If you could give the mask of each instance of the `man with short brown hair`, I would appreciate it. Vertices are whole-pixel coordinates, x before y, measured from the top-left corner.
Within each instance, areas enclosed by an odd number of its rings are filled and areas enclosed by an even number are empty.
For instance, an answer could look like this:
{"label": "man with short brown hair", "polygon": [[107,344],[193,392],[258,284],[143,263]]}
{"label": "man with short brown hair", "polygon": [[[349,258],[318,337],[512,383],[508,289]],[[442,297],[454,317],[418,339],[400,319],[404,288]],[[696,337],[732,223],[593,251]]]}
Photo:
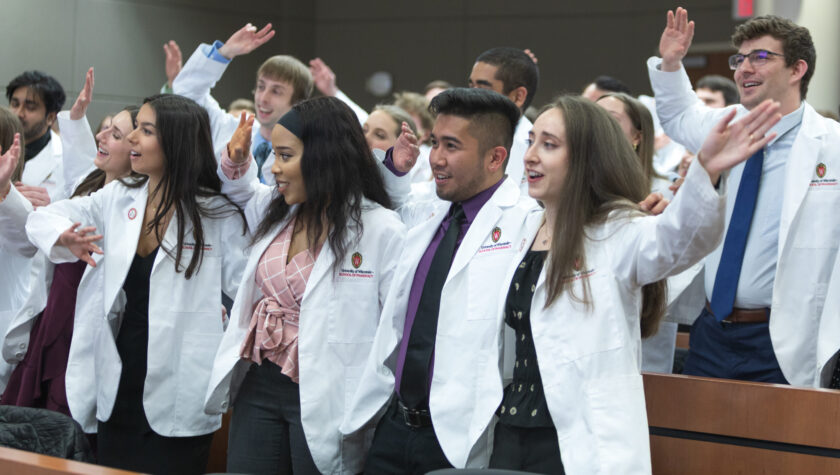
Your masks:
{"label": "man with short brown hair", "polygon": [[[174,92],[194,100],[205,108],[210,116],[214,146],[218,157],[221,148],[226,146],[239,122],[239,118],[225,113],[211,96],[210,91],[221,78],[229,63],[237,56],[248,54],[271,39],[275,34],[270,23],[259,30],[249,23],[232,34],[225,43],[217,41],[212,44],[200,44],[173,82]],[[258,69],[254,92],[255,118],[259,126],[252,129],[252,152],[257,163],[259,177],[263,183],[274,185],[270,170],[272,165],[270,136],[275,123],[295,104],[309,98],[315,86],[308,68],[296,58],[285,54],[269,57]]]}
{"label": "man with short brown hair", "polygon": [[780,103],[781,121],[770,130],[777,135],[765,148],[722,178],[720,186],[727,194],[727,233],[723,244],[705,260],[707,305],[692,326],[689,352],[684,369],[685,374],[811,386],[827,385],[834,367],[834,359],[817,357],[817,340],[828,336],[820,328],[827,288],[840,241],[840,214],[830,211],[840,207],[840,193],[837,188],[840,175],[840,125],[819,115],[804,99],[814,68],[815,50],[807,29],[781,17],[765,16],[752,19],[737,28],[731,40],[739,51],[728,59],[742,103],[722,109],[710,109],[696,97],[681,63],[691,44],[694,28],[683,8],[670,12],[660,43],[661,58],[648,59],[649,74],[656,97],[657,113],[668,136],[696,151],[707,131],[732,109],[740,116],[769,99]]}

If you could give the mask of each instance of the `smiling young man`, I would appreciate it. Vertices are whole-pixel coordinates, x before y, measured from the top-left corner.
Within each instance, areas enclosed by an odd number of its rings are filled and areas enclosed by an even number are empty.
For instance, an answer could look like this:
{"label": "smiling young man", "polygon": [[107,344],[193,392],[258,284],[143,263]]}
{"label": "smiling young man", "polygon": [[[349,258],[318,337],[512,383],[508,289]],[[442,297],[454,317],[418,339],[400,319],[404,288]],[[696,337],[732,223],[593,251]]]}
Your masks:
{"label": "smiling young man", "polygon": [[[217,41],[212,44],[200,44],[173,82],[174,93],[188,97],[203,106],[210,115],[214,147],[219,157],[220,148],[225,147],[239,124],[239,119],[224,112],[209,92],[221,78],[229,63],[237,56],[248,54],[275,36],[270,23],[258,31],[254,26],[248,24],[235,32],[224,43]],[[271,133],[275,124],[295,104],[309,98],[312,92],[314,83],[308,67],[292,56],[278,55],[268,58],[258,69],[254,92],[255,116],[259,126],[252,129],[252,152],[258,166],[258,174],[262,182],[268,184],[274,183],[270,170],[272,165],[270,157],[271,147]]]}
{"label": "smiling young man", "polygon": [[[696,151],[711,126],[735,106],[739,117],[769,98],[781,103],[782,120],[770,130],[778,136],[761,151],[723,177],[719,186],[727,192],[727,229],[724,243],[705,260],[707,305],[692,327],[689,352],[684,369],[685,374],[811,386],[827,385],[833,373],[840,337],[819,329],[824,323],[823,307],[840,238],[840,214],[831,211],[840,207],[840,153],[840,125],[817,114],[805,99],[815,65],[815,49],[808,30],[788,20],[773,16],[756,17],[737,27],[731,39],[738,52],[729,58],[742,104],[720,109],[707,108],[695,95],[681,63],[690,46],[695,28],[682,7],[670,13],[660,43],[660,57],[648,60],[649,73],[656,96],[657,113],[668,136]],[[833,338],[833,348],[824,355],[817,355],[817,339]]]}
{"label": "smiling young man", "polygon": [[[499,402],[491,392],[479,386],[479,374],[498,377],[502,327],[497,301],[505,281],[505,270],[520,245],[523,220],[534,201],[520,196],[517,183],[504,176],[505,165],[520,111],[508,98],[489,90],[457,88],[444,91],[433,99],[430,109],[438,115],[433,128],[430,159],[436,196],[395,196],[401,216],[410,229],[382,314],[373,349],[341,431],[348,434],[378,422],[365,473],[425,473],[440,467],[486,467],[493,436],[489,426]],[[395,158],[390,167],[401,173],[409,171]],[[384,172],[385,180],[395,180],[394,170]],[[398,156],[399,140],[393,155]]]}
{"label": "smiling young man", "polygon": [[469,76],[468,86],[472,88],[480,88],[492,90],[509,98],[519,108],[521,115],[516,128],[505,173],[518,185],[523,195],[527,195],[528,188],[524,170],[524,155],[527,148],[527,139],[533,125],[525,116],[524,112],[533,101],[539,82],[539,70],[534,60],[521,49],[509,47],[497,47],[485,51],[477,57]]}
{"label": "smiling young man", "polygon": [[[13,79],[6,87],[6,96],[9,102],[9,108],[19,119],[24,127],[25,163],[21,181],[25,185],[17,187],[35,206],[42,206],[69,196],[69,192],[66,188],[63,168],[61,140],[51,128],[66,99],[65,93],[60,83],[51,76],[39,71],[26,71]],[[74,186],[71,182],[67,186]]]}

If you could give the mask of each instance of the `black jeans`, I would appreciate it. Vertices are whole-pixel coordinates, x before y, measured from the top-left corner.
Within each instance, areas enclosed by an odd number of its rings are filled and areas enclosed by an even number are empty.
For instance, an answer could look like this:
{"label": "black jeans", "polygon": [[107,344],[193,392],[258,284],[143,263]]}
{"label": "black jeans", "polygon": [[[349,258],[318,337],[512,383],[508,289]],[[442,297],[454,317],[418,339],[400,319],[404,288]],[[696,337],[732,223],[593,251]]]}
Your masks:
{"label": "black jeans", "polygon": [[100,421],[98,425],[98,462],[102,465],[120,469],[153,474],[202,474],[206,471],[212,440],[214,433],[191,437],[164,437],[152,431],[143,432],[117,424]]}
{"label": "black jeans", "polygon": [[395,397],[385,414],[376,427],[371,449],[368,455],[364,470],[364,474],[423,474],[438,469],[453,468],[446,458],[438,441],[431,425],[417,428],[408,426],[398,409]]}
{"label": "black jeans", "polygon": [[525,471],[531,473],[556,474],[561,475],[565,473],[561,459],[556,431],[555,427],[545,428],[524,428],[498,423],[495,428],[493,450],[490,462],[489,468]]}
{"label": "black jeans", "polygon": [[265,359],[261,365],[252,364],[244,380],[234,403],[229,433],[227,471],[235,473],[264,474],[292,473],[299,474],[318,474],[305,438],[301,422],[299,385],[281,372],[281,368]]}

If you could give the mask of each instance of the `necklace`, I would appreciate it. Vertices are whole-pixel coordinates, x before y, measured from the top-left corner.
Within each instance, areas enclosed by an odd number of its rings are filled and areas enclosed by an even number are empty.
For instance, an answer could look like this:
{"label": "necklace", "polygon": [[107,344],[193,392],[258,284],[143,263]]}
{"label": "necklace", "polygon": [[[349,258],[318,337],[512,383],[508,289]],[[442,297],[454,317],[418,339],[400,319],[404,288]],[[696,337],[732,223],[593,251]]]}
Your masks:
{"label": "necklace", "polygon": [[544,217],[540,228],[540,233],[544,234],[543,235],[543,239],[539,242],[541,242],[542,246],[548,246],[551,240],[551,235],[549,232],[548,228],[547,228],[545,219]]}

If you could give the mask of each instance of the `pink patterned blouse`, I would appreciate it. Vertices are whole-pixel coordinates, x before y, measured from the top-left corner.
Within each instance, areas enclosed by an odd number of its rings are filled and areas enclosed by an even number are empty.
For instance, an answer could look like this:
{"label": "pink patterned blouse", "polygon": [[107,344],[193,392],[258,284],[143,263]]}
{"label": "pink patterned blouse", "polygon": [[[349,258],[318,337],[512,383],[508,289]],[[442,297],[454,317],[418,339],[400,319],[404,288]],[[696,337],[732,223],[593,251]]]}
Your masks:
{"label": "pink patterned blouse", "polygon": [[296,218],[292,218],[265,251],[259,260],[255,277],[256,282],[265,297],[258,302],[251,318],[248,334],[241,347],[240,356],[260,364],[265,358],[282,368],[282,373],[299,383],[298,364],[298,334],[300,306],[306,288],[307,282],[320,250],[320,246],[313,252],[307,249],[294,256],[286,263]]}

